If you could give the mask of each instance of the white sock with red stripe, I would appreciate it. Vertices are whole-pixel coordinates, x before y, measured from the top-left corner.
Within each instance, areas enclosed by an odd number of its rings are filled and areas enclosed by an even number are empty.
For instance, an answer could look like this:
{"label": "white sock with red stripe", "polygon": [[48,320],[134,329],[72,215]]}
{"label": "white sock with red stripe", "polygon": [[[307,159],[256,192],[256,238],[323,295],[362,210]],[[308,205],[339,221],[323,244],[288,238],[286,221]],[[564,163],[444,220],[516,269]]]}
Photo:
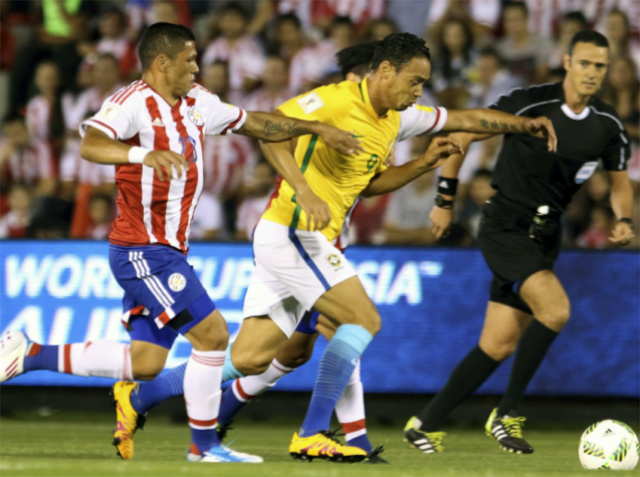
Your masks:
{"label": "white sock with red stripe", "polygon": [[244,405],[256,396],[263,393],[275,385],[278,380],[283,376],[291,372],[295,368],[290,368],[283,365],[274,359],[267,370],[261,374],[242,377],[234,380],[231,386],[224,392],[220,409],[219,420],[220,424],[229,424],[233,418],[240,410]]}
{"label": "white sock with red stripe", "polygon": [[225,351],[200,351],[193,349],[187,364],[184,379],[184,395],[192,438],[191,452],[199,454],[206,451],[214,445],[220,445],[216,430],[221,393],[220,388],[225,355]]}
{"label": "white sock with red stripe", "polygon": [[348,383],[338,401],[335,408],[336,415],[344,433],[348,444],[353,446],[360,447],[369,453],[371,450],[371,445],[368,440],[366,428],[363,387],[360,374],[360,360],[359,360],[350,378]]}
{"label": "white sock with red stripe", "polygon": [[240,400],[246,401],[256,396],[265,392],[276,384],[279,379],[290,372],[295,368],[290,368],[283,365],[275,359],[274,359],[267,370],[261,374],[248,376],[240,378],[234,381],[233,386],[235,396]]}
{"label": "white sock with red stripe", "polygon": [[106,340],[96,340],[81,343],[67,344],[58,346],[58,372],[82,376],[107,377],[123,380],[133,380],[129,344]]}

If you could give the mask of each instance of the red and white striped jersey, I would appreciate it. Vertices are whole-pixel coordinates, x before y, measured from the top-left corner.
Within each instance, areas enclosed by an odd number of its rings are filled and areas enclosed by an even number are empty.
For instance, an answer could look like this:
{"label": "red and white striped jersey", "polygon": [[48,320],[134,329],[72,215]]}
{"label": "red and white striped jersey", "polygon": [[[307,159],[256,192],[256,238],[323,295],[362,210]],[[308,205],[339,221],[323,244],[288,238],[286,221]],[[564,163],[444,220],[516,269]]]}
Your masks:
{"label": "red and white striped jersey", "polygon": [[265,111],[270,112],[275,111],[275,109],[283,103],[295,96],[290,90],[286,89],[281,90],[275,95],[271,93],[264,88],[260,88],[246,98],[243,103],[243,107],[247,110],[252,111]]}
{"label": "red and white striped jersey", "polygon": [[229,68],[229,84],[231,89],[236,91],[241,90],[245,78],[258,79],[264,68],[264,55],[261,47],[257,40],[251,36],[247,35],[241,37],[232,47],[226,37],[220,37],[213,41],[206,49],[202,57],[202,65],[205,66],[210,64],[217,60],[228,62]]}
{"label": "red and white striped jersey", "polygon": [[[2,179],[11,182],[20,182],[30,187],[36,187],[41,179],[52,179],[57,177],[57,168],[52,149],[47,141],[32,140],[28,147],[23,150],[15,150],[3,167],[1,174]],[[0,150],[7,146],[0,143]]]}
{"label": "red and white striped jersey", "polygon": [[300,19],[305,30],[310,27],[337,16],[348,16],[356,25],[361,26],[365,24],[370,20],[380,18],[385,14],[385,0],[279,0],[277,7],[279,14],[290,13],[295,13]]}
{"label": "red and white striped jersey", "polygon": [[[113,183],[115,179],[115,166],[90,162],[82,159],[79,153],[80,145],[80,140],[67,138],[63,151],[60,157],[60,168],[59,175],[62,182],[75,181],[79,183],[96,185],[106,183]],[[95,87],[87,89],[78,96],[74,107],[66,116],[67,128],[76,130],[85,119],[92,116],[99,111],[105,99],[119,90],[122,85],[118,85],[105,94]]]}
{"label": "red and white striped jersey", "polygon": [[251,173],[257,160],[253,144],[249,138],[237,134],[224,137],[216,136],[206,138],[203,151],[204,165],[204,191],[217,196],[223,196],[234,192]]}
{"label": "red and white striped jersey", "polygon": [[[47,141],[50,139],[49,134],[49,124],[51,116],[51,106],[48,100],[42,94],[34,97],[27,103],[26,112],[26,118],[27,124],[30,134],[33,139]],[[73,109],[74,105],[73,95],[67,94],[62,95],[62,108],[66,123],[66,114]]]}
{"label": "red and white striped jersey", "polygon": [[139,80],[120,90],[105,101],[100,111],[93,117],[81,123],[81,135],[89,126],[98,129],[113,139],[153,150],[170,150],[184,156],[190,163],[190,170],[180,178],[175,177],[171,180],[160,181],[154,169],[140,164],[122,164],[116,166],[116,182],[119,193],[117,203],[119,214],[114,223],[110,242],[121,245],[166,244],[187,253],[189,230],[197,202],[203,187],[203,143],[205,134],[216,134],[225,135],[240,128],[246,119],[246,114],[243,110],[220,101],[218,97],[199,85],[194,84],[189,93],[172,106],[143,80]]}

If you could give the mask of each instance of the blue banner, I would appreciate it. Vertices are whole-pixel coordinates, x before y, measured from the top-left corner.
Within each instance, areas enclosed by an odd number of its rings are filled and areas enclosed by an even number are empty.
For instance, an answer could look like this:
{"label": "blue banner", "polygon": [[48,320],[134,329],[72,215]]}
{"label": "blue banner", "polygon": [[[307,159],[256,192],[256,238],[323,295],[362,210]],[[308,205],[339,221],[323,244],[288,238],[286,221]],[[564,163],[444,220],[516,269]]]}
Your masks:
{"label": "blue banner", "polygon": [[[347,257],[354,263],[366,290],[378,308],[383,319],[383,328],[364,354],[361,375],[367,392],[433,393],[440,389],[455,366],[477,342],[483,321],[491,275],[479,251],[471,249],[355,247],[348,249]],[[571,320],[552,347],[527,392],[536,395],[640,396],[640,255],[634,251],[572,251],[563,251],[555,269],[572,302]],[[0,328],[22,330],[33,340],[41,343],[56,344],[102,339],[126,341],[128,336],[120,321],[122,292],[110,273],[106,243],[73,241],[55,242],[33,241],[2,241],[0,245],[3,273],[0,279]],[[251,247],[245,244],[193,244],[189,257],[203,284],[227,320],[232,339],[239,328],[243,299],[253,267]],[[85,378],[41,371],[20,376],[7,384],[40,385],[105,386],[113,382],[103,378]],[[308,391],[312,388],[318,361],[326,342],[320,338],[311,362],[281,380],[276,389]],[[503,392],[510,369],[510,359],[480,388],[479,393],[496,394]],[[185,361],[190,354],[190,344],[180,337],[170,354],[166,367],[173,367]]]}

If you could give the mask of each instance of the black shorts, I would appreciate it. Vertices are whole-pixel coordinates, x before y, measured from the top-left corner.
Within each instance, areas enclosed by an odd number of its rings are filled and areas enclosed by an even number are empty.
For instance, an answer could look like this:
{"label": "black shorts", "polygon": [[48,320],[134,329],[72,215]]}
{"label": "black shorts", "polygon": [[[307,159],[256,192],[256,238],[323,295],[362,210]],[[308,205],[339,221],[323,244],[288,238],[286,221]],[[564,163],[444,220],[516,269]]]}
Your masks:
{"label": "black shorts", "polygon": [[561,226],[559,217],[547,217],[543,230],[534,239],[529,236],[529,228],[535,213],[499,197],[495,197],[483,207],[478,237],[478,241],[483,255],[493,275],[490,291],[490,300],[521,310],[532,315],[530,308],[519,296],[520,286],[528,277],[541,270],[551,270],[559,254],[561,243]]}

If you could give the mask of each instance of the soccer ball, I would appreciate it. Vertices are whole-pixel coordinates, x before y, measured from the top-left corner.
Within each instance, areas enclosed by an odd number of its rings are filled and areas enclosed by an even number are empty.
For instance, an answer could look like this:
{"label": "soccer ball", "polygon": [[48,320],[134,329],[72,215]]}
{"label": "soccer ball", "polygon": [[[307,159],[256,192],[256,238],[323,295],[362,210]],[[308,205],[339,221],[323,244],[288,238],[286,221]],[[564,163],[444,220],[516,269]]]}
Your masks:
{"label": "soccer ball", "polygon": [[638,463],[640,448],[637,436],[629,426],[622,422],[608,419],[593,424],[586,429],[581,437],[579,449],[579,458],[582,465],[585,469],[596,469],[629,470],[634,469]]}

